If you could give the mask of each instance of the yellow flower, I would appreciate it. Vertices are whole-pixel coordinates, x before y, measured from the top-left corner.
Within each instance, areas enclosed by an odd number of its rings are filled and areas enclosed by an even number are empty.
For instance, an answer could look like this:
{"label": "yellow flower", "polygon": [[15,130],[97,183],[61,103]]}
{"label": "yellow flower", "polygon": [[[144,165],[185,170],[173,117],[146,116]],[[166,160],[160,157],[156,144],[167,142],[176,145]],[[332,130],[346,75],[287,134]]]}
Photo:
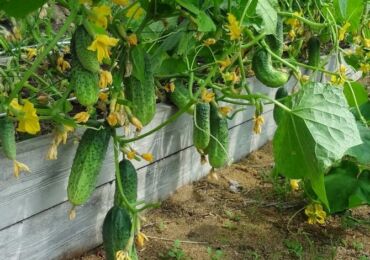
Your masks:
{"label": "yellow flower", "polygon": [[115,112],[112,112],[108,115],[107,120],[108,124],[113,127],[117,125],[118,123],[118,116],[117,114],[119,113]]}
{"label": "yellow flower", "polygon": [[295,191],[299,190],[299,182],[302,180],[298,179],[291,179],[290,181],[290,185],[292,190]]}
{"label": "yellow flower", "polygon": [[265,122],[263,116],[261,115],[256,116],[258,117],[254,116],[253,118],[254,124],[253,128],[253,132],[256,134],[260,134],[262,131],[262,126],[264,123]]}
{"label": "yellow flower", "polygon": [[71,68],[71,66],[68,61],[64,60],[64,58],[65,57],[61,56],[59,58],[58,56],[57,63],[57,68],[61,73],[62,71],[62,73]]}
{"label": "yellow flower", "polygon": [[338,77],[334,75],[332,75],[331,78],[331,80],[330,80],[332,84],[339,85],[343,85],[345,82],[345,78],[341,77]]}
{"label": "yellow flower", "polygon": [[204,89],[201,94],[201,98],[203,102],[209,103],[214,99],[215,95],[216,94],[212,92],[205,89]]}
{"label": "yellow flower", "polygon": [[134,150],[130,150],[132,151],[127,152],[126,157],[127,155],[127,159],[130,160],[134,159],[136,156],[136,151]]}
{"label": "yellow flower", "polygon": [[150,153],[143,153],[141,156],[143,159],[149,162],[152,162],[154,159],[152,154]]}
{"label": "yellow flower", "polygon": [[346,35],[348,28],[352,25],[347,21],[339,30],[338,40],[341,41],[343,41],[345,37],[345,33]]}
{"label": "yellow flower", "polygon": [[15,177],[19,178],[19,173],[23,171],[26,172],[30,172],[30,170],[28,166],[15,160],[13,161],[14,173]]}
{"label": "yellow flower", "polygon": [[104,102],[106,102],[108,99],[108,93],[101,92],[100,94],[99,92],[99,99]]}
{"label": "yellow flower", "polygon": [[353,41],[354,43],[359,44],[361,43],[361,39],[362,39],[360,35],[355,36],[353,37]]}
{"label": "yellow flower", "polygon": [[105,5],[100,5],[102,6],[93,7],[92,9],[92,13],[90,17],[90,19],[93,23],[106,29],[108,25],[108,19],[110,19],[111,15],[111,9],[110,7]]}
{"label": "yellow flower", "polygon": [[174,82],[168,82],[164,87],[164,88],[167,93],[171,93],[174,92],[176,87],[175,86]]}
{"label": "yellow flower", "polygon": [[28,48],[26,49],[27,53],[27,58],[28,60],[32,60],[33,58],[37,56],[37,49],[35,48]]}
{"label": "yellow flower", "polygon": [[294,30],[293,29],[289,31],[288,34],[291,40],[294,40],[296,36],[296,34]]}
{"label": "yellow flower", "polygon": [[[287,19],[285,23],[289,25],[294,29],[298,28],[299,26],[300,28],[300,21],[296,18],[292,17],[292,18]],[[302,13],[296,12],[294,12],[293,15],[300,16],[302,15]]]}
{"label": "yellow flower", "polygon": [[89,113],[85,112],[80,112],[78,113],[74,116],[74,120],[75,119],[77,123],[86,123],[89,119],[90,116]]}
{"label": "yellow flower", "polygon": [[229,106],[223,106],[219,108],[219,111],[222,115],[227,116],[232,110],[233,109]]}
{"label": "yellow flower", "polygon": [[363,64],[365,63],[360,63],[360,71],[361,71],[365,74],[369,72],[370,72],[370,65],[369,63]]}
{"label": "yellow flower", "polygon": [[225,27],[227,27],[229,31],[228,35],[230,36],[230,40],[236,40],[240,39],[241,35],[241,28],[239,24],[239,23],[236,18],[233,14],[229,13],[227,18],[228,20],[228,25]]}
{"label": "yellow flower", "polygon": [[226,68],[231,65],[231,61],[229,57],[228,56],[225,60],[217,61],[218,65],[219,63],[221,67],[220,68],[221,72],[222,71]]}
{"label": "yellow flower", "polygon": [[116,252],[116,260],[132,260],[132,258],[130,257],[128,252],[123,250],[120,250]]}
{"label": "yellow flower", "polygon": [[368,39],[369,38],[365,38],[364,37],[363,42],[364,47],[369,48],[370,48],[370,38]]}
{"label": "yellow flower", "polygon": [[58,151],[57,152],[58,147],[61,143],[64,144],[66,144],[69,132],[73,132],[74,130],[74,128],[70,126],[64,125],[59,125],[54,131],[54,136],[52,144],[49,149],[47,155],[47,159],[50,160],[55,160],[57,159]]}
{"label": "yellow flower", "polygon": [[106,58],[109,59],[109,51],[110,47],[114,47],[118,42],[118,39],[113,38],[103,34],[98,34],[92,43],[88,48],[88,50],[95,51],[97,52],[97,57],[99,62],[101,63],[105,57]]}
{"label": "yellow flower", "polygon": [[228,72],[224,74],[223,75],[223,79],[227,82],[232,82],[234,84],[239,82],[240,81],[240,77],[238,76],[237,75],[235,72]]}
{"label": "yellow flower", "polygon": [[127,6],[129,4],[129,0],[112,0],[113,3],[118,5]]}
{"label": "yellow flower", "polygon": [[30,134],[35,134],[39,132],[40,128],[39,119],[36,113],[36,110],[31,102],[27,100],[24,100],[24,107],[19,104],[17,99],[13,99],[10,104],[13,109],[17,111],[16,115],[17,119],[19,122],[17,130],[19,132],[26,132]]}
{"label": "yellow flower", "polygon": [[345,75],[345,73],[347,69],[344,64],[340,64],[339,71],[339,72],[341,75]]}
{"label": "yellow flower", "polygon": [[127,38],[127,40],[130,46],[136,46],[138,43],[137,35],[134,33],[130,34]]}
{"label": "yellow flower", "polygon": [[325,222],[326,217],[326,213],[323,209],[321,204],[317,203],[310,203],[305,209],[305,214],[307,215],[309,224],[324,224]]}
{"label": "yellow flower", "polygon": [[140,232],[139,232],[136,237],[136,241],[135,241],[138,248],[143,248],[145,244],[146,243],[144,242],[149,240],[147,236],[144,233]]}
{"label": "yellow flower", "polygon": [[216,43],[216,39],[212,38],[207,38],[209,39],[204,40],[203,44],[206,46],[210,46],[215,44]]}
{"label": "yellow flower", "polygon": [[139,3],[134,4],[132,7],[130,7],[126,14],[126,17],[131,18],[135,20],[137,20],[141,17],[142,17],[144,13],[144,9],[140,7]]}
{"label": "yellow flower", "polygon": [[112,75],[110,71],[102,70],[101,69],[100,74],[99,87],[102,88],[106,88],[107,86],[112,84],[113,82],[113,80]]}

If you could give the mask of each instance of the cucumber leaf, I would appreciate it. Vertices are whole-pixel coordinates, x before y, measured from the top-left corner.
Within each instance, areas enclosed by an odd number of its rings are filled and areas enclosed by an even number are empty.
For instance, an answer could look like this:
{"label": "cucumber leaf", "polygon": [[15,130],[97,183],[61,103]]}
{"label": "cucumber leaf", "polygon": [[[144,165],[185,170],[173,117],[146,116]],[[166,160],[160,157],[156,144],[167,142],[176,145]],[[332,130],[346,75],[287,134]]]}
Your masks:
{"label": "cucumber leaf", "polygon": [[334,0],[334,5],[336,17],[337,22],[342,24],[346,22],[347,21],[351,24],[350,28],[352,32],[358,30],[361,20],[363,9],[364,11],[365,1],[363,0]]}
{"label": "cucumber leaf", "polygon": [[350,148],[350,149],[346,151],[346,155],[353,157],[357,160],[358,163],[365,165],[370,165],[370,129],[360,124],[358,124],[358,128],[360,132],[361,138],[363,142],[363,143]]}
{"label": "cucumber leaf", "polygon": [[273,6],[269,0],[260,0],[257,2],[256,11],[257,15],[261,17],[263,21],[263,30],[264,30],[266,34],[275,34],[277,21],[277,13]]}
{"label": "cucumber leaf", "polygon": [[27,0],[0,0],[0,10],[2,10],[6,12],[9,16],[12,16],[17,18],[21,18],[41,7],[41,6],[48,1],[44,0],[31,0],[33,1]]}
{"label": "cucumber leaf", "polygon": [[[366,90],[364,85],[360,83],[356,82],[351,82],[350,85],[347,83],[345,83],[343,92],[347,100],[348,104],[350,107],[354,107],[356,106],[356,103],[353,97],[353,95],[354,94],[355,97],[358,105],[360,106],[368,101],[368,94]],[[352,91],[351,92],[351,87],[352,89]],[[352,93],[353,90],[353,94],[352,94]]]}
{"label": "cucumber leaf", "polygon": [[366,170],[361,172],[355,163],[347,161],[343,161],[339,167],[332,168],[328,174],[325,178],[325,185],[331,213],[338,212],[342,211],[346,209],[356,207],[365,204],[370,204],[370,171]]}
{"label": "cucumber leaf", "polygon": [[291,112],[284,111],[282,118],[274,137],[273,142],[275,161],[277,170],[284,175],[290,178],[299,179],[306,178],[310,180],[313,189],[321,201],[328,207],[329,207],[326,195],[324,181],[324,175],[328,168],[336,161],[342,158],[344,154],[349,148],[362,143],[355,119],[352,113],[349,111],[347,103],[342,91],[329,85],[318,83],[310,83],[292,98]]}

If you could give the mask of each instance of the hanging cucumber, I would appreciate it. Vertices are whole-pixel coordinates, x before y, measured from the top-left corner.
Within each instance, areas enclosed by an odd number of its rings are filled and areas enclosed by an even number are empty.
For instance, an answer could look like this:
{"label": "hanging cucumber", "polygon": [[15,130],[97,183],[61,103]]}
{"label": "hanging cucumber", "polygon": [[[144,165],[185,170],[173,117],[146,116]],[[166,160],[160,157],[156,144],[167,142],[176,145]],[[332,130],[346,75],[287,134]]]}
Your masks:
{"label": "hanging cucumber", "polygon": [[227,119],[219,114],[218,110],[216,106],[212,104],[210,111],[210,126],[211,136],[209,144],[207,148],[208,158],[210,165],[215,168],[219,168],[225,165],[228,161],[228,146],[229,142],[228,137],[229,139],[228,126]]}
{"label": "hanging cucumber", "polygon": [[288,80],[288,74],[284,72],[275,69],[272,65],[271,55],[265,50],[263,49],[259,49],[254,55],[252,61],[252,68],[255,73],[256,78],[264,84],[269,87],[279,87],[285,84]]}
{"label": "hanging cucumber", "polygon": [[276,30],[275,34],[269,35],[266,36],[265,39],[266,42],[269,46],[272,51],[277,55],[281,57],[283,53],[284,42],[283,29],[283,23],[281,19],[279,18],[278,18],[276,26]]}
{"label": "hanging cucumber", "polygon": [[76,152],[68,182],[67,192],[69,201],[75,206],[83,204],[88,200],[95,188],[96,182],[105,157],[111,134],[109,127],[104,129],[100,130],[87,129],[83,135]]}
{"label": "hanging cucumber", "polygon": [[0,118],[0,139],[2,148],[5,155],[8,159],[15,160],[16,158],[16,146],[15,133],[13,121],[7,117],[3,118]]}
{"label": "hanging cucumber", "polygon": [[107,260],[116,260],[116,253],[121,250],[124,250],[130,238],[131,234],[131,230],[132,224],[130,215],[125,208],[122,208],[118,206],[113,206],[108,212],[104,220],[103,225],[102,233],[103,237],[103,244],[106,255]]}
{"label": "hanging cucumber", "polygon": [[[275,104],[274,106],[273,113],[273,117],[276,124],[278,125],[281,120],[282,116],[282,115],[284,112],[284,110]],[[275,100],[278,100],[288,96],[288,94],[287,90],[283,87],[282,87],[278,89],[275,95]],[[279,101],[284,104],[286,102]]]}
{"label": "hanging cucumber", "polygon": [[204,150],[208,145],[210,141],[210,107],[209,103],[206,103],[202,102],[197,104],[196,103],[195,112],[196,110],[193,126],[193,138],[194,146],[198,149],[200,150]]}
{"label": "hanging cucumber", "polygon": [[[138,179],[136,170],[131,161],[127,160],[128,159],[123,159],[119,164],[119,171],[121,179],[121,183],[123,188],[123,192],[127,199],[129,203],[135,203],[137,199],[137,183]],[[116,182],[116,187],[114,199],[114,205],[122,207],[126,207],[125,206],[120,193]]]}
{"label": "hanging cucumber", "polygon": [[315,67],[318,67],[320,63],[320,42],[319,38],[312,36],[307,43],[308,57],[308,65]]}

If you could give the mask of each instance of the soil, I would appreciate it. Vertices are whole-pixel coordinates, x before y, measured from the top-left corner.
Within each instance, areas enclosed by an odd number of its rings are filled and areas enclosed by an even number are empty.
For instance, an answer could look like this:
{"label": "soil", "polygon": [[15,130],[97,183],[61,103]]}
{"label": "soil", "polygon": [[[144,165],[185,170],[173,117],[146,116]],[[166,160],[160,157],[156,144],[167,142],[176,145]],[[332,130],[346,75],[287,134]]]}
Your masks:
{"label": "soil", "polygon": [[[261,149],[251,154],[243,160],[217,172],[218,180],[209,176],[199,181],[181,188],[172,196],[161,204],[160,208],[146,212],[142,231],[148,236],[149,240],[139,252],[140,259],[208,259],[212,260],[223,259],[361,259],[370,259],[370,207],[362,207],[342,214],[329,217],[325,225],[309,225],[302,209],[307,204],[301,192],[291,191],[288,183],[285,179],[271,175],[273,160],[271,152],[271,144],[267,144]],[[83,260],[93,260],[104,259],[104,253],[101,247],[78,259]],[[178,247],[174,247],[175,240],[179,241]]]}

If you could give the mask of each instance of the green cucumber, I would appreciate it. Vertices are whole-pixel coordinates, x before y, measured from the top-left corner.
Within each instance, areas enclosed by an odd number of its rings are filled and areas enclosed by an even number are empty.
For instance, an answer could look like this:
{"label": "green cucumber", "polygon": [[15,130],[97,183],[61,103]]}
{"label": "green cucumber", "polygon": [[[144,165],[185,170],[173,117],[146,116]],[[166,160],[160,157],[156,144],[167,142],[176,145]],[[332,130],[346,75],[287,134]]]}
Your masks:
{"label": "green cucumber", "polygon": [[87,129],[83,135],[77,149],[70,173],[67,190],[68,198],[71,203],[76,206],[84,203],[89,199],[95,188],[96,182],[104,160],[110,139],[111,133],[109,128],[99,130]]}
{"label": "green cucumber", "polygon": [[[136,170],[131,161],[127,160],[128,159],[123,159],[119,164],[119,168],[121,180],[121,183],[123,188],[123,192],[127,199],[129,203],[135,203],[137,199],[137,192],[138,178]],[[116,182],[116,187],[114,199],[114,205],[120,206],[121,207],[125,207],[125,205],[120,194],[117,183]]]}
{"label": "green cucumber", "polygon": [[[284,112],[284,110],[275,104],[274,106],[273,113],[273,117],[276,124],[278,125],[281,120],[282,116],[282,115]],[[275,95],[275,100],[278,100],[288,96],[288,94],[287,90],[283,87],[282,87],[278,89]],[[281,101],[280,102],[284,104],[286,102]]]}
{"label": "green cucumber", "polygon": [[252,68],[255,73],[256,78],[264,84],[269,87],[279,87],[283,85],[287,82],[289,78],[288,74],[281,71],[275,69],[272,65],[271,55],[265,50],[263,49],[259,49],[254,55],[252,61]]}
{"label": "green cucumber", "polygon": [[197,149],[202,150],[204,150],[208,145],[210,141],[210,107],[209,103],[200,102],[202,103],[197,103],[195,107],[195,117],[193,120],[193,139],[194,145]]}
{"label": "green cucumber", "polygon": [[16,160],[16,146],[15,133],[13,121],[7,117],[3,118],[0,118],[0,139],[2,148],[4,153],[6,157],[12,160]]}
{"label": "green cucumber", "polygon": [[[175,85],[175,89],[173,92],[169,93],[169,98],[172,103],[179,109],[181,109],[187,105],[191,100],[189,91],[182,83],[178,82],[176,82]],[[191,106],[186,112],[192,115],[193,115],[194,110],[194,106]]]}
{"label": "green cucumber", "polygon": [[210,114],[210,126],[211,136],[209,144],[207,148],[208,158],[210,165],[215,168],[219,168],[225,165],[228,161],[228,152],[227,154],[229,142],[228,137],[229,139],[228,126],[227,119],[219,114],[217,107],[215,105],[211,105]]}
{"label": "green cucumber", "polygon": [[283,52],[284,43],[283,28],[283,23],[281,19],[279,19],[277,20],[276,29],[276,33],[271,35],[267,35],[265,39],[266,43],[268,44],[270,48],[274,53],[280,57],[282,56]]}
{"label": "green cucumber", "polygon": [[73,50],[72,50],[76,55],[79,61],[84,68],[85,69],[91,72],[91,73],[98,74],[98,73],[100,69],[100,65],[98,61],[96,52],[89,50],[88,49],[88,48],[91,44],[93,40],[92,38],[83,26],[82,25],[77,27],[73,35],[71,42],[73,42],[72,47],[73,45]]}
{"label": "green cucumber", "polygon": [[97,101],[99,97],[99,76],[84,69],[77,61],[73,62],[70,80],[70,83],[75,91],[75,95],[80,104],[86,106],[90,106],[94,105]]}
{"label": "green cucumber", "polygon": [[320,64],[320,42],[319,38],[315,37],[311,37],[307,43],[308,55],[308,65],[312,66],[313,67],[318,67]]}
{"label": "green cucumber", "polygon": [[130,215],[125,208],[122,208],[118,206],[113,206],[108,212],[104,220],[102,232],[104,249],[106,253],[106,260],[116,260],[116,253],[121,250],[124,250],[130,238],[131,234],[131,230],[132,224]]}
{"label": "green cucumber", "polygon": [[125,93],[126,99],[130,101],[130,107],[133,115],[139,119],[143,126],[147,125],[153,118],[155,114],[156,110],[156,99],[154,79],[151,70],[150,58],[146,54],[144,58],[145,64],[145,78],[141,80],[137,79],[133,75],[125,80]]}

